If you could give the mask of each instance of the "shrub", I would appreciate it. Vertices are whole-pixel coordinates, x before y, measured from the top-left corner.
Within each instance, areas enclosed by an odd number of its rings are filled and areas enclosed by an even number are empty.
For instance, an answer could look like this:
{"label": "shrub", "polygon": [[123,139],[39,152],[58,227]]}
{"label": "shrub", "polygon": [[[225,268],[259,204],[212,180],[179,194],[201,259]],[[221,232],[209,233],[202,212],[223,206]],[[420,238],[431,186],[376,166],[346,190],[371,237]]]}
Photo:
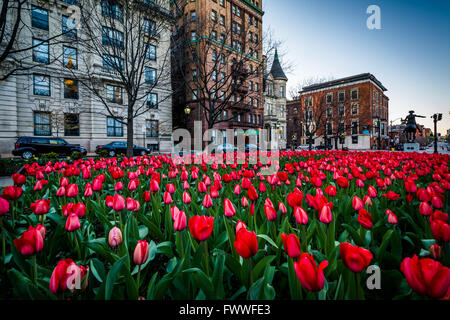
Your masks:
{"label": "shrub", "polygon": [[78,160],[83,158],[83,154],[81,152],[75,151],[71,154],[71,159],[74,160]]}
{"label": "shrub", "polygon": [[13,174],[18,172],[22,166],[27,162],[21,159],[8,159],[0,158],[0,176],[9,176]]}
{"label": "shrub", "polygon": [[46,159],[56,159],[60,158],[60,155],[54,152],[49,152],[51,153],[46,153],[41,155],[41,158]]}
{"label": "shrub", "polygon": [[109,155],[107,150],[102,150],[98,152],[99,157],[102,157],[107,158]]}

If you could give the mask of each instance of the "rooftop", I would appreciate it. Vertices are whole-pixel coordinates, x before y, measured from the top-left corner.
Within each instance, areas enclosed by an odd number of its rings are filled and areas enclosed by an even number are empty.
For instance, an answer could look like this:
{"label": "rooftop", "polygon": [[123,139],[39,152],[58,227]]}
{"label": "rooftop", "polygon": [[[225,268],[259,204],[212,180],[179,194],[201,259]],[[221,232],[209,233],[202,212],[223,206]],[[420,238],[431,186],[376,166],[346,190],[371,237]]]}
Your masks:
{"label": "rooftop", "polygon": [[329,87],[355,82],[363,80],[370,80],[372,81],[380,87],[383,91],[387,91],[387,90],[382,84],[375,76],[370,73],[362,73],[364,74],[360,74],[347,77],[321,83],[315,84],[302,88],[301,93],[322,89]]}

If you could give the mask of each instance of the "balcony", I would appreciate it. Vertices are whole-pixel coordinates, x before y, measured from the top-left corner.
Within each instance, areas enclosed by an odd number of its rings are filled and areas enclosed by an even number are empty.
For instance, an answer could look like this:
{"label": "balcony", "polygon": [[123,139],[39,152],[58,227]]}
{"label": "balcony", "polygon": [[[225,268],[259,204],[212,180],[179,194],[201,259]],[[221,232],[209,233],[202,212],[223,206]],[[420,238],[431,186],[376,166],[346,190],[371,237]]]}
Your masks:
{"label": "balcony", "polygon": [[237,92],[243,93],[247,94],[249,90],[249,86],[242,84],[234,84],[233,86]]}
{"label": "balcony", "polygon": [[240,102],[236,103],[229,102],[229,109],[231,109],[243,111],[250,111],[252,108],[253,107],[249,104]]}
{"label": "balcony", "polygon": [[248,74],[248,70],[243,64],[239,63],[236,63],[232,65],[232,73],[239,75],[240,74],[244,74],[244,75]]}
{"label": "balcony", "polygon": [[244,128],[242,127],[251,128],[260,128],[261,126],[261,124],[254,123],[246,121],[242,121],[232,120],[234,121],[229,121],[229,124],[230,128]]}

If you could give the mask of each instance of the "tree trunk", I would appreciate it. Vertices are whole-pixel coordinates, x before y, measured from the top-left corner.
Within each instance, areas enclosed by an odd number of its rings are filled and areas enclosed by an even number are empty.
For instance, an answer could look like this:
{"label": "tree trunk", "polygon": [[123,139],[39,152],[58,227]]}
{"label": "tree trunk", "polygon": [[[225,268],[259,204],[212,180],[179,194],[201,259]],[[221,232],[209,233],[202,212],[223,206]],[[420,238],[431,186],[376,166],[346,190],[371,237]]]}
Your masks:
{"label": "tree trunk", "polygon": [[133,152],[134,124],[133,111],[133,107],[129,104],[128,108],[127,127],[127,156],[128,158],[133,157]]}

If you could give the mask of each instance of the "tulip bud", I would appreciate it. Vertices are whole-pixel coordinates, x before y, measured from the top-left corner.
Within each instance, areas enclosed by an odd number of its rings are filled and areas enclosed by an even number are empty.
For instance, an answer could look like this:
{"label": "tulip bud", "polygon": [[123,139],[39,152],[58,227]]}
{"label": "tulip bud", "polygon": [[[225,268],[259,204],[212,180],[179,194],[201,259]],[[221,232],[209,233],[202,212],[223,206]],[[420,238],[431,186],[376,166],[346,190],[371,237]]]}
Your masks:
{"label": "tulip bud", "polygon": [[122,234],[121,230],[117,227],[113,227],[110,231],[109,233],[108,240],[109,244],[111,247],[115,247],[119,246],[122,242]]}
{"label": "tulip bud", "polygon": [[432,257],[437,260],[441,259],[442,255],[442,251],[441,247],[437,244],[436,243],[431,245],[430,244],[429,250],[430,252]]}
{"label": "tulip bud", "polygon": [[136,265],[140,265],[144,264],[147,260],[149,256],[149,247],[147,241],[143,240],[139,240],[135,248],[133,256],[133,260]]}

